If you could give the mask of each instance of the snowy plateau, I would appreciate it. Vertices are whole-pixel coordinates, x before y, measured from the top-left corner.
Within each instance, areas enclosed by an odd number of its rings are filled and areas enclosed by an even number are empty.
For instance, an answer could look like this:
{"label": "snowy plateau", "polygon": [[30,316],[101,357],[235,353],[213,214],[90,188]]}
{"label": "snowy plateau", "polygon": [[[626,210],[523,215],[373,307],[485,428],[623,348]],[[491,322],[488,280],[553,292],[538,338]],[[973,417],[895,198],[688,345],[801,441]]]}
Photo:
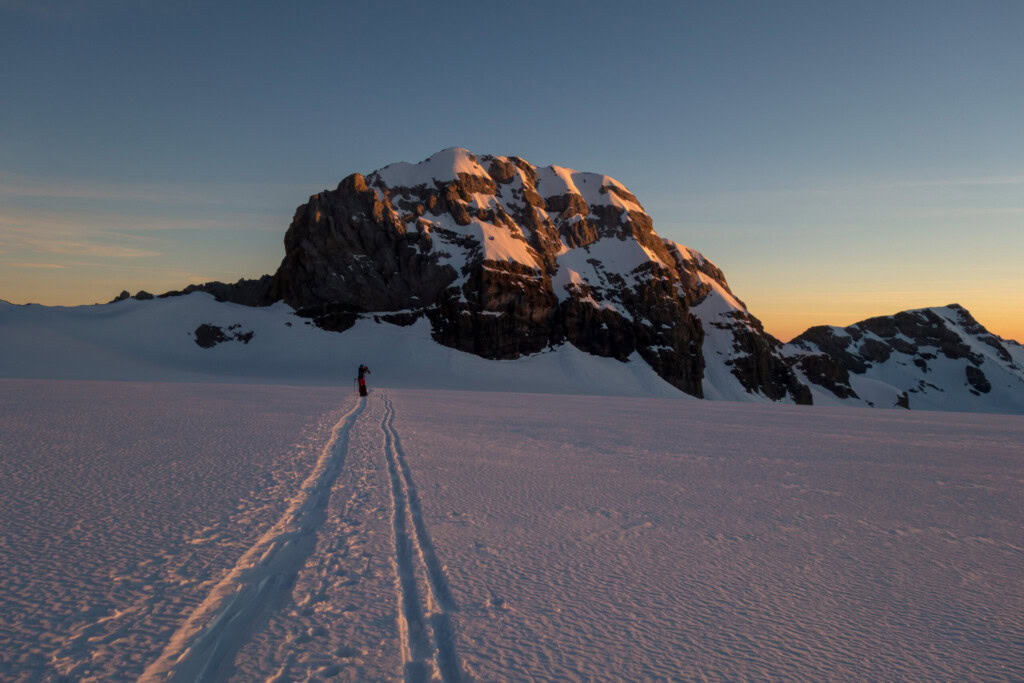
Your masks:
{"label": "snowy plateau", "polygon": [[5,379],[0,382],[0,678],[7,680],[490,680],[813,679],[1020,680],[1024,675],[1024,461],[1024,422],[1012,416],[661,399],[398,388],[374,385],[364,400],[348,387]]}
{"label": "snowy plateau", "polygon": [[[211,283],[174,296],[122,298],[110,304],[64,308],[0,303],[0,680],[233,680],[1023,680],[1024,673],[1024,353],[1018,344],[991,335],[958,305],[908,311],[843,327],[815,327],[785,345],[766,334],[713,265],[698,252],[657,237],[636,198],[610,177],[454,150],[347,180],[297,210],[278,274],[234,285]],[[368,397],[357,395],[353,376],[360,362],[370,366]]]}

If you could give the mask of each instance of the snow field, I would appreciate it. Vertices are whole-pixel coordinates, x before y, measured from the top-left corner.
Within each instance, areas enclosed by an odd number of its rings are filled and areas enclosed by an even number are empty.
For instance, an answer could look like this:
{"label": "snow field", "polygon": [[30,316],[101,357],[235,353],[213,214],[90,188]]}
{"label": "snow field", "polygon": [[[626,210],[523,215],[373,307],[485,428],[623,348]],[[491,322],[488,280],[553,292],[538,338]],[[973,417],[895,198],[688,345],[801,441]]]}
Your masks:
{"label": "snow field", "polygon": [[170,673],[178,680],[206,680],[223,676],[223,669],[234,663],[236,651],[262,623],[264,616],[276,610],[289,599],[290,590],[298,572],[312,552],[316,532],[325,522],[324,511],[334,483],[344,464],[352,424],[365,407],[365,401],[358,401],[337,422],[311,473],[291,498],[283,515],[241,557],[176,631],[162,654],[143,674],[144,679],[167,678]]}
{"label": "snow field", "polygon": [[982,416],[634,399],[465,394],[395,391],[396,423],[423,494],[424,511],[459,605],[458,635],[463,664],[482,679],[837,678],[893,679],[1021,678],[1024,662],[1018,643],[1024,631],[1024,587],[1021,487],[1024,477],[1024,424],[1012,417]]}
{"label": "snow field", "polygon": [[157,657],[186,615],[197,608],[219,578],[281,515],[313,465],[347,392],[324,388],[262,387],[257,391],[237,385],[0,380],[0,577],[0,678],[132,679]]}
{"label": "snow field", "polygon": [[[587,354],[569,344],[541,353],[513,360],[489,360],[433,343],[428,321],[422,319],[406,328],[365,318],[343,334],[321,330],[283,304],[257,308],[219,302],[203,292],[185,296],[145,301],[128,300],[109,305],[69,307],[16,306],[0,301],[0,336],[8,353],[0,353],[0,377],[21,378],[223,382],[263,384],[353,385],[355,369],[363,362],[372,369],[374,382],[401,387],[595,394],[607,393],[641,396],[684,396],[662,379],[635,353],[628,364]],[[205,322],[227,329],[235,324],[254,335],[248,344],[233,340],[205,350],[194,343],[194,330]]]}
{"label": "snow field", "polygon": [[372,401],[360,407],[357,421],[350,426],[343,466],[333,484],[321,526],[315,530],[315,548],[295,578],[289,601],[270,614],[266,623],[239,651],[234,663],[236,680],[302,680],[306,679],[381,680],[398,678],[403,665],[398,629],[398,603],[388,481],[384,458],[383,406]]}
{"label": "snow field", "polygon": [[1024,423],[1007,416],[700,402],[680,400],[409,390],[375,386],[364,402],[350,391],[292,387],[0,380],[2,554],[0,678],[191,678],[202,672],[211,680],[397,679],[908,678],[1022,678],[1024,621],[1024,500]]}

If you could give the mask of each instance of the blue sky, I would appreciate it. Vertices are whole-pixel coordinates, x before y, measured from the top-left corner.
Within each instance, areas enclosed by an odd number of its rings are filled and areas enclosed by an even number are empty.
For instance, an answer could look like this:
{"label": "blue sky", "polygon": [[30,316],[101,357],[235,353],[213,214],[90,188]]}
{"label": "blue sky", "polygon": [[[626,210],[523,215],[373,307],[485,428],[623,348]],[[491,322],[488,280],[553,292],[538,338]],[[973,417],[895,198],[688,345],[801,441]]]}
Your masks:
{"label": "blue sky", "polygon": [[724,269],[735,291],[772,331],[785,339],[813,323],[841,324],[906,308],[960,302],[997,333],[1024,339],[1024,104],[1024,2],[708,2],[330,3],[68,2],[0,0],[0,299],[67,304],[109,300],[122,289],[161,291],[205,279],[231,280],[272,271],[283,255],[282,236],[297,204],[354,171],[366,172],[397,160],[418,161],[450,145],[609,174],[627,184],[652,215],[658,232],[700,250]]}

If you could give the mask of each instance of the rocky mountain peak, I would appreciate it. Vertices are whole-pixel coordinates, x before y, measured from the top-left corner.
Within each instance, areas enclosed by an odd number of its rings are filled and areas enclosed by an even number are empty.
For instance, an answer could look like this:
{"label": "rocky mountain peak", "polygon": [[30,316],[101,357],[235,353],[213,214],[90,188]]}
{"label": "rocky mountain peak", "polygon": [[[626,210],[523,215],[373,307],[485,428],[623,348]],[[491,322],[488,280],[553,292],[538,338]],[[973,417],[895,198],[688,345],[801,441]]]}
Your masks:
{"label": "rocky mountain peak", "polygon": [[995,404],[1024,408],[1024,356],[1016,343],[1003,340],[989,332],[961,305],[951,305],[904,311],[893,315],[873,317],[846,327],[822,326],[812,327],[791,341],[785,349],[800,372],[816,390],[822,388],[839,397],[859,400],[871,405],[912,407],[930,409],[969,409],[976,404],[972,398],[982,398]]}
{"label": "rocky mountain peak", "polygon": [[491,358],[512,358],[568,342],[587,352],[626,360],[635,354],[647,361],[664,379],[692,395],[704,395],[704,326],[690,308],[703,305],[729,335],[738,333],[745,338],[722,353],[738,362],[735,374],[747,389],[778,397],[807,398],[773,348],[778,345],[732,294],[721,271],[696,251],[661,238],[637,197],[622,183],[609,176],[552,165],[540,167],[516,156],[477,155],[463,148],[449,148],[418,163],[395,163],[367,174],[351,174],[333,190],[320,192],[298,209],[285,237],[286,255],[273,281],[271,297],[283,300],[324,327],[343,331],[361,315],[375,313],[398,323],[428,317],[437,342]]}

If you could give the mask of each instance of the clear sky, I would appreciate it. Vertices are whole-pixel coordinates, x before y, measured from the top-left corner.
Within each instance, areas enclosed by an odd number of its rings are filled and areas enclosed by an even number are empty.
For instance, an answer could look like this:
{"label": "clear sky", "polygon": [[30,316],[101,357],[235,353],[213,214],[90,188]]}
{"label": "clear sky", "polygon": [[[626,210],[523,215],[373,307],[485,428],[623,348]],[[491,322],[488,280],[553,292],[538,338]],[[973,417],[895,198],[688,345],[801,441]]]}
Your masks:
{"label": "clear sky", "polygon": [[74,304],[109,300],[123,289],[159,292],[210,279],[230,280],[273,272],[283,255],[282,238],[296,206],[353,171],[367,172],[397,160],[418,161],[448,146],[605,173],[627,184],[653,216],[657,232],[701,251],[723,268],[734,290],[773,333],[785,340],[813,324],[839,324],[916,307],[960,302],[996,334],[1024,339],[1024,2],[898,2],[597,2],[233,2],[0,0],[0,298],[17,303]]}

